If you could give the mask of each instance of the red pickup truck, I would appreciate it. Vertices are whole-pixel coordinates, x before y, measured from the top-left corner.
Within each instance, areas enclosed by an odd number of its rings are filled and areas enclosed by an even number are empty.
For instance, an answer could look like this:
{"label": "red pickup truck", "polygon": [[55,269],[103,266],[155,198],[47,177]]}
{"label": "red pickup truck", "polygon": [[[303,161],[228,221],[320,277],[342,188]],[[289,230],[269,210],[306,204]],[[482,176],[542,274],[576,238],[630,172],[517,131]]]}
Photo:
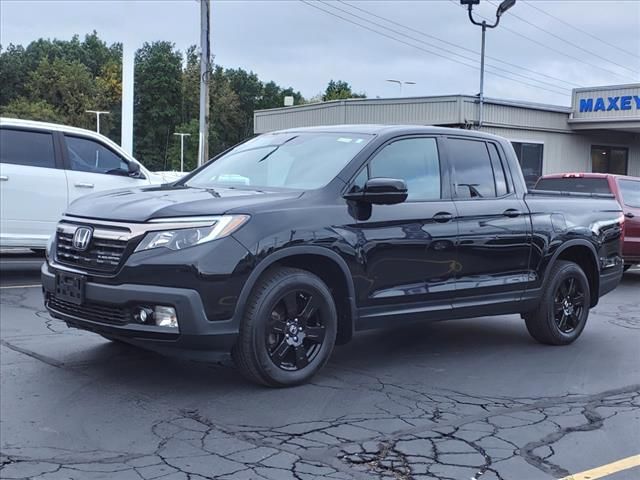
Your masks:
{"label": "red pickup truck", "polygon": [[623,237],[623,256],[625,263],[625,270],[629,269],[633,264],[640,264],[640,177],[598,173],[565,173],[546,175],[540,178],[535,186],[536,190],[588,193],[597,194],[613,194],[622,207],[625,217],[625,223]]}

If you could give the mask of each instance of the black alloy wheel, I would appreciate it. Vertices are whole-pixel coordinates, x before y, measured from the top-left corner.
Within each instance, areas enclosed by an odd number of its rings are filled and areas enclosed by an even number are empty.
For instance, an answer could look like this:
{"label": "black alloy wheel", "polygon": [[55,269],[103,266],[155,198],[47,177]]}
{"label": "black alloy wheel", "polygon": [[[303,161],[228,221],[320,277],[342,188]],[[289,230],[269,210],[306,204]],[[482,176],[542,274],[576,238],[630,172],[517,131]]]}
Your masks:
{"label": "black alloy wheel", "polygon": [[565,260],[558,260],[551,268],[541,294],[538,304],[536,308],[523,314],[527,329],[531,336],[540,343],[551,345],[567,345],[575,341],[582,333],[586,325],[591,304],[591,294],[589,281],[585,273],[580,266],[573,262]]}
{"label": "black alloy wheel", "polygon": [[320,351],[326,336],[326,328],[322,320],[323,313],[320,309],[320,305],[312,293],[295,289],[282,296],[271,313],[270,320],[267,325],[266,345],[271,359],[275,365],[284,370],[290,371],[303,369],[316,358]]}
{"label": "black alloy wheel", "polygon": [[569,276],[564,279],[556,289],[554,300],[554,320],[559,330],[565,334],[569,334],[575,330],[578,326],[585,307],[585,294],[578,279],[573,276]]}
{"label": "black alloy wheel", "polygon": [[333,295],[326,284],[316,275],[308,271],[291,267],[277,266],[266,271],[253,288],[244,308],[237,341],[232,350],[232,356],[240,372],[252,382],[275,387],[293,386],[306,382],[328,361],[336,341],[338,317]]}

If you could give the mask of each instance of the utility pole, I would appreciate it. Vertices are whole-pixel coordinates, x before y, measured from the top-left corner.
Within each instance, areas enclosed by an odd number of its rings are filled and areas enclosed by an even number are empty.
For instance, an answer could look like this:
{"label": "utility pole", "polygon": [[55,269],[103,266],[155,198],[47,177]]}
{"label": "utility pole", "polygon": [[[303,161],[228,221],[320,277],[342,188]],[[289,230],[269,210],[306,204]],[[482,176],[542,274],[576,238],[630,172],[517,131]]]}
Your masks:
{"label": "utility pole", "polygon": [[210,64],[210,0],[200,0],[201,28],[201,32],[200,45],[201,49],[200,68],[200,101],[199,124],[199,138],[198,161],[198,166],[203,164],[209,159],[208,150],[209,103],[209,80],[211,67]]}
{"label": "utility pole", "polygon": [[181,151],[180,160],[181,160],[180,165],[180,169],[181,173],[184,172],[184,137],[186,136],[190,136],[190,134],[188,133],[174,133],[174,135],[179,136],[180,136]]}
{"label": "utility pole", "polygon": [[485,21],[479,22],[473,18],[472,9],[473,5],[478,5],[480,0],[460,0],[461,5],[467,5],[468,9],[468,16],[472,24],[482,27],[481,54],[480,84],[479,101],[479,113],[478,128],[482,128],[483,122],[484,86],[485,47],[485,38],[487,28],[495,28],[498,26],[501,16],[516,3],[516,0],[504,0],[498,7],[496,13],[496,20],[494,24],[489,24]]}
{"label": "utility pole", "polygon": [[387,79],[386,81],[388,82],[395,83],[399,85],[399,90],[400,98],[402,95],[402,85],[415,85],[416,83],[417,82],[409,81],[404,81],[393,79]]}
{"label": "utility pole", "polygon": [[96,114],[96,129],[97,133],[100,133],[100,116],[104,114],[106,115],[111,113],[107,111],[85,110],[87,111],[84,112],[88,113],[92,113]]}

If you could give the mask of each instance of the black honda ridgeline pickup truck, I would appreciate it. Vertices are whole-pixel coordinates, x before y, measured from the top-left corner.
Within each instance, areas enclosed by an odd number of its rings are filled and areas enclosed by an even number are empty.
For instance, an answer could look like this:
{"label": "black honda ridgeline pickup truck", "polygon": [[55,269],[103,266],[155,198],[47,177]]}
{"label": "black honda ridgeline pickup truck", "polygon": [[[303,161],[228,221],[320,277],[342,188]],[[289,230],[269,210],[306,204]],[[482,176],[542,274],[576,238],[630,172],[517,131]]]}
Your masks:
{"label": "black honda ridgeline pickup truck", "polygon": [[507,140],[479,132],[430,127],[357,125],[293,129],[258,136],[225,152],[174,184],[118,190],[86,196],[71,204],[58,226],[41,273],[47,310],[68,325],[156,351],[231,352],[240,371],[250,380],[273,387],[304,383],[326,363],[335,345],[347,343],[356,331],[413,322],[520,313],[532,338],[547,345],[566,345],[579,338],[591,309],[602,296],[616,287],[622,277],[621,240],[624,217],[613,196],[527,191],[514,151]]}

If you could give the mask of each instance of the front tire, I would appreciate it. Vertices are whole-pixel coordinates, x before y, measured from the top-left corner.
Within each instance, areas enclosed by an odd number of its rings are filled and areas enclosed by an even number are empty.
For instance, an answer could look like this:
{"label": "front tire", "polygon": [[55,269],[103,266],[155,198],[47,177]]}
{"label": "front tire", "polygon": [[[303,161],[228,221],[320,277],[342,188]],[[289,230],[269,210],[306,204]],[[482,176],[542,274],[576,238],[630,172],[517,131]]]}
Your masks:
{"label": "front tire", "polygon": [[535,310],[524,315],[527,329],[531,336],[540,343],[551,345],[566,345],[575,341],[581,334],[585,327],[589,313],[590,301],[590,291],[588,279],[582,269],[575,263],[568,261],[558,261],[551,270],[538,306]]}
{"label": "front tire", "polygon": [[240,327],[239,338],[232,351],[233,358],[241,373],[252,382],[274,387],[292,386],[306,382],[326,363],[332,352],[337,332],[337,313],[332,295],[325,283],[317,276],[304,270],[285,267],[280,267],[271,270],[258,281],[249,298]]}

